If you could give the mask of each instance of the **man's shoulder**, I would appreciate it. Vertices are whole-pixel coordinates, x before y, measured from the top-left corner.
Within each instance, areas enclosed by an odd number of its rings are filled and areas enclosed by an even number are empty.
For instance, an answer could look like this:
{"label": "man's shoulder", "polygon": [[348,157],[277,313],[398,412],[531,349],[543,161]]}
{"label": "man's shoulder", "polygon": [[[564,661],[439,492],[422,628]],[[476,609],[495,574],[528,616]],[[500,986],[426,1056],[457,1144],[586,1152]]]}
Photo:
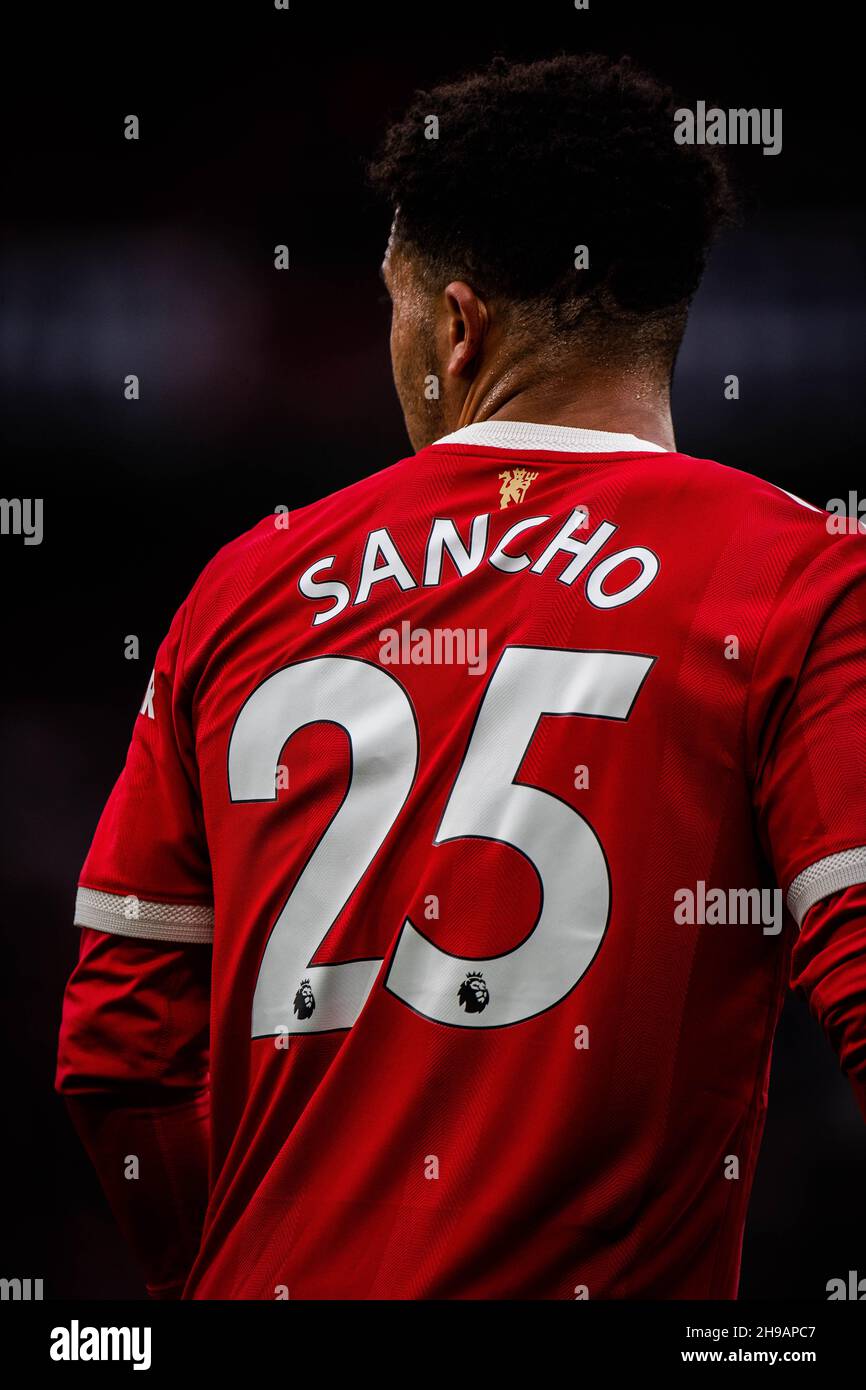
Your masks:
{"label": "man's shoulder", "polygon": [[866,581],[866,523],[851,506],[850,498],[828,498],[825,506],[819,506],[756,474],[712,460],[680,454],[657,456],[663,470],[668,459],[671,471],[663,474],[663,486],[669,490],[669,520],[686,548],[693,549],[704,530],[718,532],[724,540],[725,563],[729,573],[736,568],[750,575],[754,595],[763,594],[773,606],[797,583],[811,590],[816,599],[821,591],[838,592],[852,582],[861,585]]}
{"label": "man's shoulder", "polygon": [[338,530],[350,529],[354,522],[369,529],[377,524],[376,517],[385,520],[382,510],[384,499],[393,494],[401,466],[409,460],[404,458],[314,501],[296,508],[281,504],[243,532],[225,543],[204,567],[190,592],[187,605],[200,617],[229,610],[274,574],[295,563],[311,539],[324,542]]}
{"label": "man's shoulder", "polygon": [[652,456],[653,486],[668,499],[667,504],[672,519],[679,511],[693,526],[704,525],[727,532],[735,541],[767,547],[778,541],[794,552],[806,555],[824,550],[828,542],[846,537],[863,540],[863,531],[857,537],[857,519],[838,515],[843,506],[842,499],[828,499],[826,506],[818,505],[789,490],[754,473],[708,458],[674,453]]}
{"label": "man's shoulder", "polygon": [[811,516],[810,525],[823,524],[827,516],[827,510],[755,473],[711,458],[676,452],[655,455],[652,460],[660,471],[676,472],[686,485],[697,492],[703,491],[762,504],[770,515],[793,520]]}

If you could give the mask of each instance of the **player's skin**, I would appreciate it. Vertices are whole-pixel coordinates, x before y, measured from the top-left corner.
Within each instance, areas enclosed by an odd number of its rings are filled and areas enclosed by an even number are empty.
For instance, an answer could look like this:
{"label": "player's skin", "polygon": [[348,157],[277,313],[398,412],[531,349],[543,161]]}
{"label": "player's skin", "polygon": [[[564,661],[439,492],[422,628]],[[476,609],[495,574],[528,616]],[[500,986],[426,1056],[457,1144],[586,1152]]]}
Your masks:
{"label": "player's skin", "polygon": [[[625,363],[616,353],[599,353],[597,342],[583,348],[578,331],[567,349],[550,350],[550,343],[528,341],[520,326],[520,307],[482,297],[462,279],[435,286],[410,248],[402,247],[392,231],[382,266],[382,277],[392,299],[391,354],[394,379],[412,446],[418,450],[447,434],[475,422],[497,419],[628,433],[673,451],[675,443],[670,405],[671,362],[638,356]],[[439,399],[429,400],[423,386],[431,373],[439,379]]]}

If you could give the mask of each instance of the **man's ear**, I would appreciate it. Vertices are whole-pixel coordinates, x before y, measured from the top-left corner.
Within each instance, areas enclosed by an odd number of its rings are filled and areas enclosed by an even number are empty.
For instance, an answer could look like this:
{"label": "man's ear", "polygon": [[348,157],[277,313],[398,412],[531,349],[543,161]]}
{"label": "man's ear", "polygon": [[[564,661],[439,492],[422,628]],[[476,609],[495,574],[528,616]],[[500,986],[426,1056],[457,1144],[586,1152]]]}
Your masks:
{"label": "man's ear", "polygon": [[471,372],[482,348],[489,324],[489,313],[485,303],[468,284],[462,281],[453,281],[444,290],[448,320],[448,344],[449,354],[446,370],[451,376],[459,377]]}

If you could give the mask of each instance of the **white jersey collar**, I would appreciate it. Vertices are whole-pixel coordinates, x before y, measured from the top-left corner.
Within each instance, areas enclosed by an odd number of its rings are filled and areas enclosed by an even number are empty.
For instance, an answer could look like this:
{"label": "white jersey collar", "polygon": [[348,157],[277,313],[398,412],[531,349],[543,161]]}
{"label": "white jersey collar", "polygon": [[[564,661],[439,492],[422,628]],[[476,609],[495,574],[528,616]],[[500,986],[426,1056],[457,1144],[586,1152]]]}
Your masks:
{"label": "white jersey collar", "polygon": [[500,420],[490,420],[473,423],[435,441],[438,445],[468,444],[515,450],[551,451],[573,453],[666,452],[660,445],[640,439],[634,435],[563,426]]}

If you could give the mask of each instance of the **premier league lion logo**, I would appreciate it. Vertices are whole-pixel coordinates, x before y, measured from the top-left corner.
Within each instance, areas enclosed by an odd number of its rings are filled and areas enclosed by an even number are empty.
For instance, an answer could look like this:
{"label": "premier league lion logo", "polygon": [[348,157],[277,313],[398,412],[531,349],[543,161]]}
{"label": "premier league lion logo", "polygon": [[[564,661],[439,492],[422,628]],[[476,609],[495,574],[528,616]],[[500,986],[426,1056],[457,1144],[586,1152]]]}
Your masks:
{"label": "premier league lion logo", "polygon": [[490,999],[488,988],[480,972],[469,972],[461,985],[458,996],[459,1002],[467,1013],[481,1013],[487,1006]]}
{"label": "premier league lion logo", "polygon": [[316,1006],[316,1002],[312,990],[309,979],[303,979],[295,995],[293,1006],[295,1015],[300,1019],[306,1019],[312,1016]]}

